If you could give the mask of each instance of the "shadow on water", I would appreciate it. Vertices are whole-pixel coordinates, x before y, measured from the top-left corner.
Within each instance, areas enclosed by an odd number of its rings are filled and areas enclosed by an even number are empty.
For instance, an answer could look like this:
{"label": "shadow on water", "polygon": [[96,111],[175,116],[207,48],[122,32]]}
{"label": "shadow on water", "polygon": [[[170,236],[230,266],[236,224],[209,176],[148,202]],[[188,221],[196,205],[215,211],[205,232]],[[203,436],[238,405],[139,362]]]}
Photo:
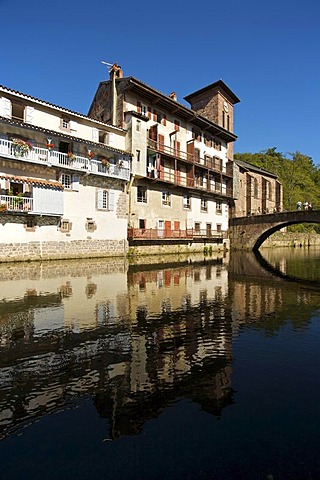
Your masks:
{"label": "shadow on water", "polygon": [[289,274],[285,273],[278,268],[273,265],[268,261],[263,256],[259,250],[257,250],[252,252],[254,253],[256,259],[259,264],[266,272],[270,272],[274,277],[290,282],[296,283],[300,285],[300,286],[304,286],[308,288],[312,287],[316,289],[320,289],[320,280],[303,278]]}

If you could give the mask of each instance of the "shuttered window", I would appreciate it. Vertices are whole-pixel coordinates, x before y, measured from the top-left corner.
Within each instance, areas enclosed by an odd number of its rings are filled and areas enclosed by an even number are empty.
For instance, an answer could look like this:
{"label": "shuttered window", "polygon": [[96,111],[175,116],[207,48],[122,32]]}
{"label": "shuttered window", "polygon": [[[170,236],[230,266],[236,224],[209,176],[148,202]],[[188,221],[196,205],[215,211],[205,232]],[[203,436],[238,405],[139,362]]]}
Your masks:
{"label": "shuttered window", "polygon": [[102,189],[97,190],[97,209],[100,210],[113,211],[114,209],[114,192]]}

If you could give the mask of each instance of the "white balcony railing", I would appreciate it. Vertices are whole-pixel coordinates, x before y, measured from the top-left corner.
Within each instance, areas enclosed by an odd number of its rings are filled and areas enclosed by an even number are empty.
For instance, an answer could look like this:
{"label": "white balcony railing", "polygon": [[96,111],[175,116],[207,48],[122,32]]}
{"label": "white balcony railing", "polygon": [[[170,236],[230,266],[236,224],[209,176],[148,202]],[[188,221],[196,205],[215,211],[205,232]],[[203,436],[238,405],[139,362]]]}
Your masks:
{"label": "white balcony railing", "polygon": [[4,211],[29,212],[33,210],[33,199],[31,198],[27,198],[19,196],[0,195],[0,213]]}
{"label": "white balcony railing", "polygon": [[23,154],[12,141],[0,138],[0,155],[12,159],[18,159],[27,162],[51,166],[59,166],[68,169],[117,178],[124,180],[129,180],[130,170],[125,166],[127,162],[120,159],[119,164],[110,163],[109,166],[103,165],[100,161],[76,155],[71,158],[66,154],[55,150],[51,150],[35,146],[30,150]]}

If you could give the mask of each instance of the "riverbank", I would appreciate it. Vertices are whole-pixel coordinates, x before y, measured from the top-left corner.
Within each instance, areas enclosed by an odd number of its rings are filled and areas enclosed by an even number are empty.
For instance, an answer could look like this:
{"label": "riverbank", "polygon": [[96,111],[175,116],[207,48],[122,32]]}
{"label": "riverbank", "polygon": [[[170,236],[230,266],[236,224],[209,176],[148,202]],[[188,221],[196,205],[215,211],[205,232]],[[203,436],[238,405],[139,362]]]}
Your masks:
{"label": "riverbank", "polygon": [[265,241],[260,248],[283,247],[299,247],[320,246],[320,235],[312,233],[305,233],[283,232],[276,232],[267,239]]}

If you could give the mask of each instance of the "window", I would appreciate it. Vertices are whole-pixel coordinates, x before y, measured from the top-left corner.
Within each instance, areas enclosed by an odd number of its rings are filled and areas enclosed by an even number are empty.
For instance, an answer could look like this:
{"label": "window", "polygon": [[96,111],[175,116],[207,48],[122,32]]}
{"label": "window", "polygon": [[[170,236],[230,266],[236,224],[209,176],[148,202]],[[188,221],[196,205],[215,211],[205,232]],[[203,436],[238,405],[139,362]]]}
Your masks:
{"label": "window", "polygon": [[70,130],[70,120],[68,118],[64,117],[63,116],[60,120],[60,128],[67,130]]}
{"label": "window", "polygon": [[201,132],[196,130],[192,129],[192,135],[193,139],[198,140],[196,141],[201,141],[202,137]]}
{"label": "window", "polygon": [[102,189],[98,189],[97,192],[97,208],[98,210],[102,210],[113,211],[114,209],[114,192],[108,190]]}
{"label": "window", "polygon": [[99,131],[98,135],[98,139],[99,143],[105,143],[107,134],[105,131]]}
{"label": "window", "polygon": [[146,105],[142,104],[141,105],[141,113],[146,116],[147,114],[148,109]]}
{"label": "window", "polygon": [[191,199],[189,195],[187,195],[183,197],[183,208],[187,209],[191,209]]}
{"label": "window", "polygon": [[162,125],[166,126],[166,114],[162,114],[161,123]]}
{"label": "window", "polygon": [[200,234],[201,229],[201,225],[200,222],[196,222],[195,221],[194,228],[196,234]]}
{"label": "window", "polygon": [[62,219],[60,223],[60,231],[63,233],[68,233],[70,232],[72,228],[72,224],[69,220],[65,219]]}
{"label": "window", "polygon": [[171,206],[171,194],[168,192],[162,192],[162,205],[167,206]]}
{"label": "window", "polygon": [[136,150],[136,159],[139,163],[140,159],[140,154],[141,154],[140,150]]}
{"label": "window", "polygon": [[214,148],[219,151],[221,151],[221,141],[220,141],[216,139],[214,139]]}
{"label": "window", "polygon": [[201,201],[201,211],[203,211],[207,212],[208,210],[208,203],[207,199],[202,198]]}
{"label": "window", "polygon": [[222,225],[221,224],[217,224],[216,227],[217,232],[221,232],[222,230]]}
{"label": "window", "polygon": [[17,103],[12,103],[12,118],[16,120],[23,121],[24,121],[24,112],[25,108],[24,105]]}
{"label": "window", "polygon": [[78,175],[74,175],[62,173],[60,177],[60,181],[66,190],[71,190],[78,191],[79,189],[79,177]]}
{"label": "window", "polygon": [[59,141],[59,152],[63,153],[67,153],[73,151],[73,144],[69,142],[61,141]]}
{"label": "window", "polygon": [[158,123],[160,123],[162,118],[162,117],[161,113],[160,113],[155,110],[153,110],[153,120]]}
{"label": "window", "polygon": [[30,231],[34,232],[35,231],[36,223],[36,219],[33,217],[27,217],[25,223],[25,227],[26,231]]}
{"label": "window", "polygon": [[61,178],[60,180],[65,189],[71,189],[72,183],[72,176],[69,174],[61,174]]}
{"label": "window", "polygon": [[146,229],[146,220],[144,219],[139,219],[139,229]]}
{"label": "window", "polygon": [[222,214],[222,204],[219,202],[217,202],[216,205],[216,213],[218,214]]}
{"label": "window", "polygon": [[211,137],[207,135],[206,134],[204,138],[205,140],[205,145],[208,147],[212,147],[213,145],[213,141],[212,137]]}
{"label": "window", "polygon": [[136,122],[136,131],[140,132],[141,130],[141,122],[142,121],[138,120]]}
{"label": "window", "polygon": [[178,120],[174,120],[174,130],[176,131],[180,131],[180,122]]}
{"label": "window", "polygon": [[87,232],[93,233],[96,229],[97,228],[96,223],[95,221],[91,219],[87,219],[85,226]]}
{"label": "window", "polygon": [[145,187],[139,186],[137,188],[137,202],[142,203],[147,203],[147,189]]}

